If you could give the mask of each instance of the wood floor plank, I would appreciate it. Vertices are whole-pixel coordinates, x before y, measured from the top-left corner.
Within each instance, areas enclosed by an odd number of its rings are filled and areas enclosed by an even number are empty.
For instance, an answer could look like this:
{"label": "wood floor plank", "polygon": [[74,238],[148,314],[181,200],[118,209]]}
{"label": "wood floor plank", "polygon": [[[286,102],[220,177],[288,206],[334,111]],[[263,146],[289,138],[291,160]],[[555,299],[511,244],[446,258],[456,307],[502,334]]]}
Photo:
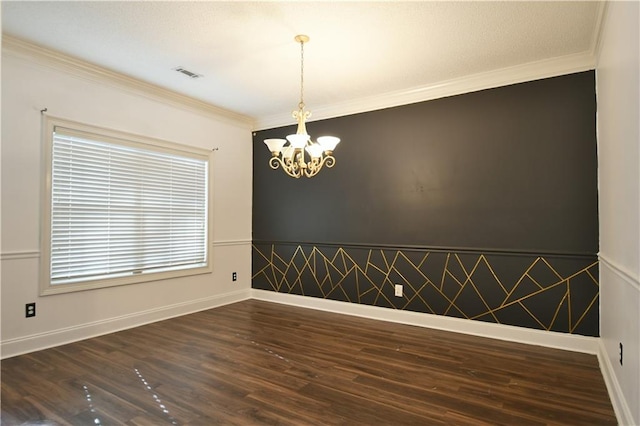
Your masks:
{"label": "wood floor plank", "polygon": [[1,423],[8,426],[27,424],[92,425],[334,425],[613,425],[617,423],[595,356],[348,316],[252,300],[242,302],[1,361]]}

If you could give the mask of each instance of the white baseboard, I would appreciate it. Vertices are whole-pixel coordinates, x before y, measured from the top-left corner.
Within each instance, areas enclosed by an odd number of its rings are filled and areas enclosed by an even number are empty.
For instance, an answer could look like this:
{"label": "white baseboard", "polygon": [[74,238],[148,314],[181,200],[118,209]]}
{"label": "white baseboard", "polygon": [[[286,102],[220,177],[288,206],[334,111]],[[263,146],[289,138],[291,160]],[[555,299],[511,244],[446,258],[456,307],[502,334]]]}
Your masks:
{"label": "white baseboard", "polygon": [[155,322],[229,304],[251,298],[251,292],[247,289],[167,306],[122,316],[38,334],[2,341],[0,348],[1,358],[2,359],[66,344]]}
{"label": "white baseboard", "polygon": [[443,316],[345,302],[252,289],[250,294],[255,299],[355,316],[454,332],[540,346],[560,349],[596,355],[599,351],[598,338],[524,328],[500,324],[482,322]]}
{"label": "white baseboard", "polygon": [[355,316],[455,332],[503,340],[592,354],[600,356],[601,349],[598,338],[538,330],[500,324],[489,323],[415,312],[308,297],[254,289],[238,291],[150,310],[38,334],[1,341],[1,358],[6,358],[127,329],[252,298],[267,301]]}
{"label": "white baseboard", "polygon": [[621,388],[615,374],[614,369],[611,363],[605,347],[604,343],[601,339],[599,342],[597,354],[601,372],[607,388],[616,416],[619,425],[624,426],[630,426],[637,425],[633,418],[630,407],[627,403]]}

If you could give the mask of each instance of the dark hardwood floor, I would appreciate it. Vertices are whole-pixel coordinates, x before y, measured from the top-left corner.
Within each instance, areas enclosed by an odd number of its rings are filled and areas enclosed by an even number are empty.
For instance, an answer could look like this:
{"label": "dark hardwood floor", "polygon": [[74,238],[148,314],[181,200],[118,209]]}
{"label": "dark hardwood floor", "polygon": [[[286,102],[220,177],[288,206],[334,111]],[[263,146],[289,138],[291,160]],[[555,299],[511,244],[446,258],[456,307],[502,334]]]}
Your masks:
{"label": "dark hardwood floor", "polygon": [[294,425],[498,425],[596,425],[617,424],[595,356],[408,326],[249,300],[215,309],[1,361],[1,408],[3,425],[39,424],[82,425],[230,425],[271,424]]}

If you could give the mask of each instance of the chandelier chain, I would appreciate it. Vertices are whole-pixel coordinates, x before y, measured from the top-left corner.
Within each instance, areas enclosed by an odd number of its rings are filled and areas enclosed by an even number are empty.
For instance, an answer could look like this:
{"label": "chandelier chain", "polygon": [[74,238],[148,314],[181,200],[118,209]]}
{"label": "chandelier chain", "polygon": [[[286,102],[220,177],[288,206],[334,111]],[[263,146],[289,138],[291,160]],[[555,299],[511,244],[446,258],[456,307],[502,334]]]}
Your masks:
{"label": "chandelier chain", "polygon": [[300,100],[300,108],[304,108],[305,104],[304,103],[304,41],[300,41],[301,47],[301,76],[300,81],[301,79]]}

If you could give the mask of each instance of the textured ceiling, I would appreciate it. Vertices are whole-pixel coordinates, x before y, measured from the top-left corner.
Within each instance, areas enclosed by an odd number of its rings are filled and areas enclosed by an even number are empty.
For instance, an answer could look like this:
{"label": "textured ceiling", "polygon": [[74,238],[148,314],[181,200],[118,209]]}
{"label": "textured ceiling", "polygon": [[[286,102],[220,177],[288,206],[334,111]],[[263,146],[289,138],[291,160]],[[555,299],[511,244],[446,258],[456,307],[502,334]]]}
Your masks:
{"label": "textured ceiling", "polygon": [[[305,46],[305,100],[309,110],[350,103],[386,94],[413,91],[436,86],[442,82],[516,66],[594,52],[603,4],[596,2],[398,2],[326,1],[208,2],[152,1],[128,2],[2,1],[2,29],[5,33],[201,100],[251,117],[258,122],[282,115],[289,116],[299,101],[299,46],[292,39],[297,34],[308,34],[312,40]],[[194,80],[172,70],[180,65],[205,77]]]}

